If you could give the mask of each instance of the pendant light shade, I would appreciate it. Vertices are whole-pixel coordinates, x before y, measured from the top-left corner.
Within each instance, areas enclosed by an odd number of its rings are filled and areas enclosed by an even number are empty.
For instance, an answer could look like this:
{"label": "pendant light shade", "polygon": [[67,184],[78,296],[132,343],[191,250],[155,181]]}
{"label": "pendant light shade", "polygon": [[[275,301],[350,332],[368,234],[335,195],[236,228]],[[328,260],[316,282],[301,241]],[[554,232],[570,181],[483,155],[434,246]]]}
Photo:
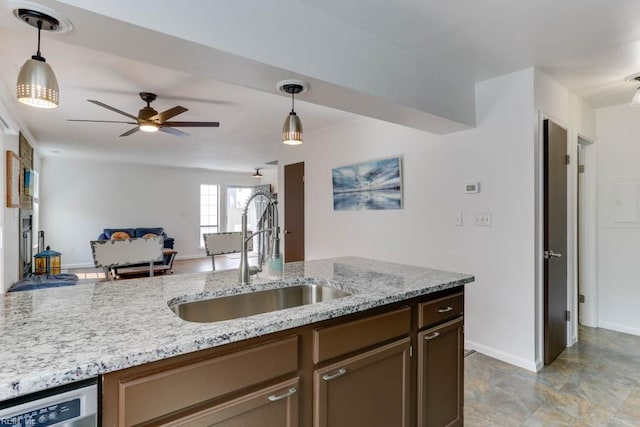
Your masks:
{"label": "pendant light shade", "polygon": [[43,60],[35,59],[28,59],[22,67],[18,76],[16,87],[17,99],[21,102],[28,105],[40,108],[56,108],[59,104],[59,91],[56,77],[51,67]]}
{"label": "pendant light shade", "polygon": [[292,99],[292,106],[291,111],[284,121],[282,132],[282,143],[289,145],[298,145],[303,143],[303,130],[302,123],[299,117],[296,113],[294,109],[295,94],[303,93],[307,90],[309,86],[306,82],[295,80],[286,80],[278,83],[277,85],[278,89],[291,95]]}
{"label": "pendant light shade", "polygon": [[57,29],[59,25],[59,21],[55,18],[43,13],[37,11],[26,9],[18,9],[18,16],[25,22],[38,29],[38,44],[37,53],[25,62],[19,73],[16,85],[16,89],[17,99],[22,103],[39,108],[56,108],[59,104],[59,91],[57,79],[52,69],[40,52],[40,37],[42,29],[53,31]]}
{"label": "pendant light shade", "polygon": [[303,140],[302,138],[303,132],[302,124],[300,119],[293,110],[286,118],[283,126],[282,135],[282,143],[290,145],[297,145],[302,144]]}

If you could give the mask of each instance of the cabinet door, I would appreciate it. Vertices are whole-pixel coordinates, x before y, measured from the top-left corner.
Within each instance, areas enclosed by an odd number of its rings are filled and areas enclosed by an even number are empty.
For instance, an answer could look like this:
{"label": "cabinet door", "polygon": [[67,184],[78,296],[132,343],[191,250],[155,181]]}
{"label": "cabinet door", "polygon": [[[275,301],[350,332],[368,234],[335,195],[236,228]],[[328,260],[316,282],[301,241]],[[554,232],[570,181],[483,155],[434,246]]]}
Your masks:
{"label": "cabinet door", "polygon": [[463,317],[424,331],[418,334],[418,427],[463,426],[463,388],[464,358]]}
{"label": "cabinet door", "polygon": [[217,405],[194,414],[169,422],[163,426],[198,427],[206,427],[210,426],[221,427],[262,427],[266,426],[295,427],[299,426],[298,405],[299,378],[280,383],[230,401]]}
{"label": "cabinet door", "polygon": [[410,339],[406,338],[333,364],[314,372],[314,427],[403,427],[408,425],[410,385]]}

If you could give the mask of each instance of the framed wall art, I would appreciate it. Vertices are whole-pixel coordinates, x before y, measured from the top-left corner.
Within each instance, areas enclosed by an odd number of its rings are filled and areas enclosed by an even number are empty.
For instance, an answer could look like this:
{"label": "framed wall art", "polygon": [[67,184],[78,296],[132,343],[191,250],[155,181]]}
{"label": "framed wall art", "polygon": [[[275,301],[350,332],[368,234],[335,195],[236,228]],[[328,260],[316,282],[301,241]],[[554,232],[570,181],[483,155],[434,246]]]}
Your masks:
{"label": "framed wall art", "polygon": [[403,205],[402,188],[402,170],[400,157],[384,159],[335,168],[332,170],[334,211],[348,210],[377,210],[402,209]]}
{"label": "framed wall art", "polygon": [[6,181],[7,185],[6,192],[6,206],[12,208],[19,208],[21,205],[21,198],[23,182],[22,163],[17,154],[8,150],[6,152]]}

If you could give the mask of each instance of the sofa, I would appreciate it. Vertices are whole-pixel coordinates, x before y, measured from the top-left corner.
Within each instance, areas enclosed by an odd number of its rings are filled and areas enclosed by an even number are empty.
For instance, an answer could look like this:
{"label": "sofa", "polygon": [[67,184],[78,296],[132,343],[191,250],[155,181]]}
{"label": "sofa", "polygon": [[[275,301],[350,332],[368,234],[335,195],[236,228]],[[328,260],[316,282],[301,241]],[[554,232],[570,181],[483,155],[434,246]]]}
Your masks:
{"label": "sofa", "polygon": [[[144,237],[148,235],[156,235],[162,237],[164,240],[164,249],[173,249],[175,240],[174,238],[168,236],[162,227],[140,227],[138,228],[105,228],[102,233],[98,236],[97,240],[112,240]],[[169,265],[171,261],[171,255],[165,255],[163,261],[164,265]]]}

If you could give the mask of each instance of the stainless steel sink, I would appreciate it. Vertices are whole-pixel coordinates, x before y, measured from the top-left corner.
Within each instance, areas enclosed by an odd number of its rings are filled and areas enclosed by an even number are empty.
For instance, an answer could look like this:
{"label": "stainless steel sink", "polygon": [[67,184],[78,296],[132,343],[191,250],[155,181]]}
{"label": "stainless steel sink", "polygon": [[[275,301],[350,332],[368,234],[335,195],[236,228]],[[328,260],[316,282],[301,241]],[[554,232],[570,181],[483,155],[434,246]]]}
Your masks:
{"label": "stainless steel sink", "polygon": [[204,323],[228,320],[310,304],[336,299],[351,295],[349,292],[327,286],[311,284],[306,284],[280,288],[232,295],[178,304],[170,307],[173,312],[182,319],[187,321]]}

